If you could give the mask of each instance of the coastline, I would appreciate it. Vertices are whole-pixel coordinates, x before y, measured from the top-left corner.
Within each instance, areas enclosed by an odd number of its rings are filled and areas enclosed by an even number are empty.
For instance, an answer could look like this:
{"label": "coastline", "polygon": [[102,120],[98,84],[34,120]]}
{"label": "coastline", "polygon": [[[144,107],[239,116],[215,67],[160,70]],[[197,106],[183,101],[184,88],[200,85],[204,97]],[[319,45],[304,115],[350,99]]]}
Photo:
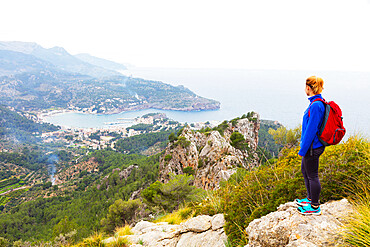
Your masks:
{"label": "coastline", "polygon": [[166,107],[160,108],[147,106],[143,107],[137,107],[123,108],[119,110],[111,111],[107,111],[102,113],[98,113],[96,112],[71,109],[46,110],[39,111],[35,112],[35,113],[39,120],[44,120],[44,118],[61,114],[70,113],[82,114],[91,115],[112,115],[119,114],[127,112],[134,112],[138,111],[151,109],[156,110],[172,111],[183,112],[195,112],[212,111],[216,111],[220,109],[220,104],[217,105],[219,106],[212,108],[179,108]]}
{"label": "coastline", "polygon": [[[194,110],[184,109],[166,109],[142,107],[128,110],[115,111],[100,113],[85,111],[74,109],[61,109],[45,110],[34,113],[40,123],[50,123],[61,127],[64,129],[108,129],[121,127],[130,127],[136,123],[135,119],[140,117],[149,113],[164,113],[170,119],[176,121],[185,123],[186,122],[190,123],[193,122],[220,121],[216,118],[210,117],[205,119],[199,119],[199,116],[207,115],[215,113],[220,113],[220,109],[209,109],[205,110],[201,109]],[[132,121],[121,121],[121,118],[128,119],[132,119]],[[198,116],[195,120],[193,116]]]}

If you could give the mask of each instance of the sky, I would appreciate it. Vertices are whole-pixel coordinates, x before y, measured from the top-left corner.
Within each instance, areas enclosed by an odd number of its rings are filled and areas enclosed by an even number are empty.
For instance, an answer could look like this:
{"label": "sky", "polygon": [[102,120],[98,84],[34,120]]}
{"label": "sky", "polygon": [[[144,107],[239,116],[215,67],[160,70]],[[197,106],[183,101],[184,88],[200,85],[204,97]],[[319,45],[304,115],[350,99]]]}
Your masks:
{"label": "sky", "polygon": [[370,0],[230,0],[226,1],[210,0],[188,0],[184,1],[170,0],[62,0],[0,0],[0,41],[16,41],[35,42],[46,48],[61,46],[72,54],[85,53],[122,63],[127,63],[141,67],[206,68],[315,70],[370,71]]}

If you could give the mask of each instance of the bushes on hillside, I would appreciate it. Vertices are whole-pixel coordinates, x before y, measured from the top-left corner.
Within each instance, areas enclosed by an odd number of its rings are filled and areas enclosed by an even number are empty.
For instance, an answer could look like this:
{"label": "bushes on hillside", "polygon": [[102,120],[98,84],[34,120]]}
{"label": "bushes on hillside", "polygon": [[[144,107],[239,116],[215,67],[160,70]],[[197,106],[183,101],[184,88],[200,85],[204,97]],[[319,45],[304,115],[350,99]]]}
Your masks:
{"label": "bushes on hillside", "polygon": [[[284,150],[283,155],[276,163],[270,166],[262,166],[254,170],[248,171],[245,176],[239,183],[234,180],[228,182],[218,191],[212,195],[220,200],[220,205],[216,208],[219,210],[210,210],[216,207],[211,207],[209,202],[218,200],[213,199],[203,203],[198,209],[198,213],[224,213],[226,221],[225,230],[231,243],[235,246],[239,245],[244,245],[246,241],[243,231],[253,219],[259,218],[270,212],[275,211],[280,204],[299,198],[306,197],[304,183],[300,168],[301,158],[297,155],[299,147]],[[330,200],[334,200],[349,196],[360,191],[348,187],[348,185],[364,182],[370,173],[370,167],[369,163],[370,155],[370,142],[364,139],[357,137],[350,137],[345,143],[335,146],[327,147],[320,161],[319,177],[322,185],[321,200],[322,203]]]}
{"label": "bushes on hillside", "polygon": [[153,208],[156,207],[160,209],[168,212],[173,210],[178,209],[181,204],[191,201],[196,199],[200,191],[200,190],[191,185],[193,180],[193,176],[184,174],[184,175],[176,175],[171,174],[169,182],[163,183],[157,181],[141,192],[141,196],[143,199],[144,203]]}
{"label": "bushes on hillside", "polygon": [[136,218],[137,215],[140,210],[142,204],[140,200],[135,200],[123,201],[122,199],[118,199],[120,200],[116,200],[109,208],[109,211],[106,217],[101,220],[101,224],[103,225],[105,231],[108,232],[113,232],[113,231],[116,227],[125,225],[125,224],[133,222]]}

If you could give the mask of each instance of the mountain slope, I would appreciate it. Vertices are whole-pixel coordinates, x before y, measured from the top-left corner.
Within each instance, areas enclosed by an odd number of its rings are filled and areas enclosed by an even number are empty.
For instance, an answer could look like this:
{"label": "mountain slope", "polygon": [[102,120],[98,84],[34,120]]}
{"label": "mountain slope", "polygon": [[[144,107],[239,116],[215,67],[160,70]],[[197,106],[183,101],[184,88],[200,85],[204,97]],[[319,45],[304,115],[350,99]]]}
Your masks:
{"label": "mountain slope", "polygon": [[63,71],[88,75],[99,78],[102,77],[120,75],[120,73],[87,63],[68,53],[64,48],[60,47],[55,47],[48,49],[46,49],[35,43],[21,42],[16,41],[8,42],[0,42],[0,50],[7,50],[19,52],[35,56],[36,57],[52,64],[59,69]]}
{"label": "mountain slope", "polygon": [[6,140],[18,142],[34,142],[38,140],[33,133],[36,133],[40,134],[44,132],[56,131],[60,128],[44,122],[44,124],[37,123],[32,119],[36,117],[26,113],[20,113],[1,105],[0,106],[0,138],[3,145]]}
{"label": "mountain slope", "polygon": [[[91,113],[117,113],[123,111],[146,109],[150,108],[182,111],[219,109],[220,103],[216,101],[203,98],[195,94],[188,89],[182,86],[175,87],[158,81],[151,81],[137,78],[125,77],[117,72],[87,63],[70,54],[60,47],[45,49],[35,43],[15,42],[0,42],[0,77],[0,98],[0,103],[11,106],[21,110],[36,111],[53,108],[65,108]],[[107,67],[124,68],[116,63],[89,56],[93,62],[103,64]]]}
{"label": "mountain slope", "polygon": [[44,69],[51,69],[56,67],[52,64],[36,57],[32,55],[19,52],[15,51],[5,50],[0,50],[0,76],[8,76],[28,72],[38,71]]}
{"label": "mountain slope", "polygon": [[74,56],[77,57],[77,58],[90,64],[101,67],[107,69],[117,71],[124,70],[128,69],[122,64],[121,64],[111,61],[93,56],[92,56],[89,54],[84,53],[82,54],[78,54]]}
{"label": "mountain slope", "polygon": [[218,109],[220,104],[216,101],[203,98],[195,94],[188,89],[180,86],[176,87],[160,82],[122,76],[112,77],[109,79],[96,79],[81,75],[67,73],[56,70],[43,70],[35,72],[19,74],[0,78],[0,103],[12,106],[20,110],[37,111],[56,107],[67,108],[92,113],[117,113],[123,111],[135,110],[152,108],[174,110],[201,110]]}

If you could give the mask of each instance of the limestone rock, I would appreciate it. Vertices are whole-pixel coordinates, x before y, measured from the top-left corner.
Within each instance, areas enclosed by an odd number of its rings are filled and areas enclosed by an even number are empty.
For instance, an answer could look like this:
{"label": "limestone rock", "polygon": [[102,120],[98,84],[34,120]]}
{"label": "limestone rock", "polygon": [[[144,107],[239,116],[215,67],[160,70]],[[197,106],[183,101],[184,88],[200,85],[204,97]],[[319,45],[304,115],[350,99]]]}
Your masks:
{"label": "limestone rock", "polygon": [[[223,246],[227,239],[226,235],[223,228],[224,221],[224,217],[221,213],[212,217],[207,215],[203,215],[192,218],[179,225],[170,225],[167,223],[154,223],[143,221],[138,222],[132,230],[133,235],[122,236],[130,242],[133,247],[141,246],[154,247],[219,247]],[[103,242],[107,244],[115,240],[112,236],[111,238],[105,239]]]}
{"label": "limestone rock", "polygon": [[224,227],[225,223],[225,219],[223,214],[218,214],[213,216],[211,222],[212,226],[212,230],[214,230],[214,231]]}
{"label": "limestone rock", "polygon": [[[129,177],[133,170],[138,168],[138,166],[136,165],[130,165],[130,166],[120,172],[119,175],[122,180],[123,177],[126,181],[128,177]],[[119,168],[116,169],[120,170]],[[114,173],[114,172],[115,171],[111,172]]]}
{"label": "limestone rock", "polygon": [[212,218],[211,216],[205,215],[201,215],[194,218],[189,219],[189,220],[182,224],[182,231],[185,232],[189,232],[189,231],[197,233],[202,232],[209,230],[212,226],[211,222]]}
{"label": "limestone rock", "polygon": [[220,230],[216,231],[208,231],[198,234],[191,232],[186,233],[181,236],[176,246],[177,247],[224,247],[227,239],[227,237],[223,230]]}
{"label": "limestone rock", "polygon": [[[169,182],[169,173],[179,174],[183,174],[186,167],[191,167],[194,171],[194,185],[200,188],[207,189],[218,189],[221,181],[229,179],[232,174],[236,171],[237,167],[252,168],[258,165],[258,157],[256,151],[258,143],[258,132],[260,125],[259,115],[256,112],[249,121],[248,118],[237,120],[234,124],[230,122],[224,133],[223,137],[218,131],[212,131],[207,134],[193,131],[188,127],[184,128],[180,136],[181,140],[169,144],[165,150],[164,156],[160,159],[159,178],[160,182]],[[248,150],[240,150],[231,146],[230,135],[236,131],[240,132],[244,137],[248,146]]]}
{"label": "limestone rock", "polygon": [[142,221],[138,222],[132,230],[134,233],[138,233],[138,234],[146,232],[146,229],[156,226],[156,224],[151,222],[145,221]]}
{"label": "limestone rock", "polygon": [[287,246],[292,247],[301,246],[305,246],[309,247],[314,246],[343,246],[343,241],[339,233],[340,229],[345,218],[352,211],[351,206],[345,198],[341,200],[331,202],[321,205],[322,215],[309,216],[300,214],[297,210],[297,206],[292,202],[281,205],[276,212],[273,212],[259,219],[253,220],[245,230],[249,237],[248,247],[262,247]]}

